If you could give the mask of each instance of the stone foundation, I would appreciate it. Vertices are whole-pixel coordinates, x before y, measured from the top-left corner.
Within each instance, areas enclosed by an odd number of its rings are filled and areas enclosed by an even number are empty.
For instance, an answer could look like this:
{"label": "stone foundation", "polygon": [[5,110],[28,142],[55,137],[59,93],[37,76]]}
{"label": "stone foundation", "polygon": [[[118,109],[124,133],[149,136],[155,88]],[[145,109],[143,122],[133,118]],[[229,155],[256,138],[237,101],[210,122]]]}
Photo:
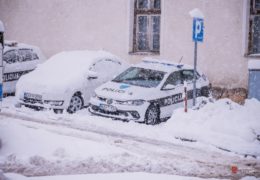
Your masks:
{"label": "stone foundation", "polygon": [[248,93],[247,89],[243,88],[236,88],[230,89],[218,87],[212,87],[212,96],[216,99],[228,98],[235,102],[239,104],[244,104],[245,100],[247,97]]}

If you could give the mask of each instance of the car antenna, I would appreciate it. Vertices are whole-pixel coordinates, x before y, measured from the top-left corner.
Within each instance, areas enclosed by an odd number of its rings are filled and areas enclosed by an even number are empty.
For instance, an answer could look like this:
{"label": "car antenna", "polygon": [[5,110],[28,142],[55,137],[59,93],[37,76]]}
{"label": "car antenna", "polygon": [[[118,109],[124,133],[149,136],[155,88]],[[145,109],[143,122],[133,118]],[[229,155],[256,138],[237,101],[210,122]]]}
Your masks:
{"label": "car antenna", "polygon": [[180,64],[183,58],[183,57],[182,55],[177,66],[179,68],[183,68],[181,67],[184,65]]}
{"label": "car antenna", "polygon": [[181,56],[181,57],[178,64],[180,64],[183,58],[183,56]]}

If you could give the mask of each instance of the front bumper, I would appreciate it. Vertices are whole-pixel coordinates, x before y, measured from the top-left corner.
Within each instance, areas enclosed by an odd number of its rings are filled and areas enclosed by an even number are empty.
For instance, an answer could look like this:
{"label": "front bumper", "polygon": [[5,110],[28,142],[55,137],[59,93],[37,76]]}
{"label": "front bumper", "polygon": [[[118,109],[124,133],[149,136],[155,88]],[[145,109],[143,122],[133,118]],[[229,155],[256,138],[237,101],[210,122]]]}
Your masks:
{"label": "front bumper", "polygon": [[112,118],[112,119],[116,119],[120,120],[129,121],[143,122],[144,120],[146,110],[150,103],[146,102],[142,105],[137,106],[131,105],[126,105],[114,104],[116,103],[109,104],[109,106],[113,106],[116,110],[112,111],[107,111],[101,108],[101,105],[108,105],[105,101],[101,101],[95,98],[92,98],[91,97],[89,109],[88,107],[89,112],[95,115]]}
{"label": "front bumper", "polygon": [[19,94],[21,95],[17,97],[17,104],[26,106],[27,107],[38,109],[64,109],[68,107],[67,102],[67,101],[60,96],[58,95],[48,95],[44,94],[42,95],[38,95],[42,98],[35,98],[31,97],[29,98],[24,95],[26,93]]}

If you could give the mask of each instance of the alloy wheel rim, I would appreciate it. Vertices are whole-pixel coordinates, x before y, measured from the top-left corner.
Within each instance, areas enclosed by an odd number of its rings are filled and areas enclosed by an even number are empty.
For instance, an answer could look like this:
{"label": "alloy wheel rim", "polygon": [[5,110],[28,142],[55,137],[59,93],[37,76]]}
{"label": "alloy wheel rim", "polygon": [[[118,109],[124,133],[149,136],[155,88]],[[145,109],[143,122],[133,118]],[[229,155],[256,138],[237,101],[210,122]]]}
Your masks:
{"label": "alloy wheel rim", "polygon": [[80,97],[77,96],[73,96],[70,102],[70,111],[74,113],[75,112],[81,109],[82,103],[82,99],[81,101]]}

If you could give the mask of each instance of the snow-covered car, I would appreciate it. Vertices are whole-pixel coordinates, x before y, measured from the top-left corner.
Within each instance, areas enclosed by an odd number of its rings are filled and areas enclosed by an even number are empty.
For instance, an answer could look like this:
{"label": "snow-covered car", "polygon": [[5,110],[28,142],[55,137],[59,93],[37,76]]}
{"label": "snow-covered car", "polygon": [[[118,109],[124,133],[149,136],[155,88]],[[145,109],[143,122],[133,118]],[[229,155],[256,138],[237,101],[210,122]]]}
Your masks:
{"label": "snow-covered car", "polygon": [[[145,122],[147,124],[155,124],[167,119],[171,116],[174,109],[183,105],[183,101],[184,81],[188,82],[187,83],[188,98],[190,102],[192,101],[193,77],[193,67],[186,65],[175,64],[169,61],[161,61],[159,60],[146,58],[138,64],[132,66],[109,82],[102,85],[95,90],[95,94],[91,98],[88,110],[93,114],[107,117],[129,121]],[[206,76],[200,72],[196,72],[197,86],[197,96],[209,96],[209,82]]]}
{"label": "snow-covered car", "polygon": [[3,60],[3,93],[6,94],[10,94],[15,92],[16,83],[21,76],[35,69],[37,65],[38,64],[43,62],[46,60],[45,57],[41,51],[38,47],[13,41],[5,41],[4,45]]}
{"label": "snow-covered car", "polygon": [[35,70],[21,77],[17,84],[16,96],[17,102],[16,106],[25,105],[25,106],[40,109],[52,109],[56,112],[63,112],[64,108],[68,113],[73,113],[88,105],[90,97],[94,91],[94,89],[103,83],[112,79],[116,75],[125,70],[128,66],[128,64],[111,53],[103,51],[86,51],[71,51],[58,53],[44,63],[39,65]]}

